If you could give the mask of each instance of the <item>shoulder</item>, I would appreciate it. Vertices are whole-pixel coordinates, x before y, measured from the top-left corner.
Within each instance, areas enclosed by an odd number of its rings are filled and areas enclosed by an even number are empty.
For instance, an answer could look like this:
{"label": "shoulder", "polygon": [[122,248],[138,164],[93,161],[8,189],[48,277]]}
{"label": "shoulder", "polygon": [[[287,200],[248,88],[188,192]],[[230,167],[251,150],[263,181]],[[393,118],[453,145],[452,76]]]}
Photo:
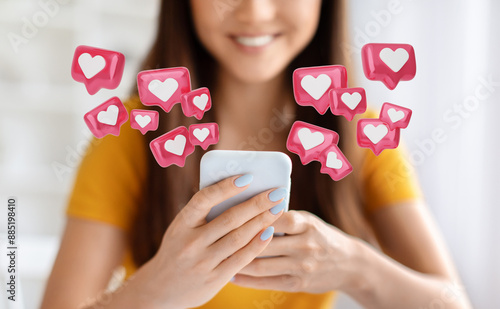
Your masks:
{"label": "shoulder", "polygon": [[[71,194],[66,214],[108,222],[126,229],[130,226],[131,217],[135,214],[136,205],[139,201],[147,175],[147,148],[143,135],[137,130],[130,128],[130,120],[121,127],[119,136],[108,135],[101,139],[93,138],[81,163],[75,179],[73,190]],[[123,103],[129,111],[142,106],[137,97],[133,97]]]}
{"label": "shoulder", "polygon": [[[403,142],[400,143],[397,149],[385,149],[377,156],[369,149],[363,149],[363,158],[361,168],[361,178],[364,194],[364,198],[367,212],[372,212],[379,209],[403,202],[420,198],[422,194],[420,188],[416,171],[410,162],[407,150]],[[378,114],[374,110],[370,109],[360,117],[363,118],[378,118]]]}

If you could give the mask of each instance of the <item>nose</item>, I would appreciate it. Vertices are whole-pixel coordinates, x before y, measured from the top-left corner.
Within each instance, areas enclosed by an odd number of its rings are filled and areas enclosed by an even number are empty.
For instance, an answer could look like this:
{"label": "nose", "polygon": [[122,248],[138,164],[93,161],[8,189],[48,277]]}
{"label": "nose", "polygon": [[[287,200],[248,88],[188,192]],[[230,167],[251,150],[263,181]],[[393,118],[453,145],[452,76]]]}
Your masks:
{"label": "nose", "polygon": [[269,21],[274,19],[277,11],[275,0],[232,0],[237,3],[234,12],[234,18],[238,21],[242,23],[251,24],[256,24]]}

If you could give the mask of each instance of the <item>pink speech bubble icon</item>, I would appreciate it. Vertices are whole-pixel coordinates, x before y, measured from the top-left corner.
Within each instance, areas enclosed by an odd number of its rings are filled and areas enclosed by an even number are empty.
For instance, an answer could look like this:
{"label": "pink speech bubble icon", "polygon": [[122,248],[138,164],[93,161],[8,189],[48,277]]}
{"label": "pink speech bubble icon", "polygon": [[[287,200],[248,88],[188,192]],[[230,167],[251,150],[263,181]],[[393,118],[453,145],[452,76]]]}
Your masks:
{"label": "pink speech bubble icon", "polygon": [[299,156],[303,165],[307,164],[314,160],[318,160],[321,152],[332,144],[338,144],[339,136],[336,132],[301,121],[297,121],[292,125],[286,144],[288,150],[299,155]]}
{"label": "pink speech bubble icon", "polygon": [[185,116],[189,117],[194,116],[196,119],[201,120],[205,112],[211,108],[212,104],[211,98],[209,90],[210,89],[203,87],[181,95],[180,99],[183,112]]}
{"label": "pink speech bubble icon", "polygon": [[405,129],[408,125],[412,114],[412,110],[407,108],[389,103],[384,103],[382,106],[379,118],[388,124],[391,130],[398,128]]}
{"label": "pink speech bubble icon", "polygon": [[324,114],[327,110],[330,104],[329,91],[335,88],[347,88],[347,72],[345,67],[340,65],[333,65],[331,66],[309,67],[296,69],[293,74],[293,87],[295,99],[298,104],[302,106],[313,106],[320,114]]}
{"label": "pink speech bubble icon", "polygon": [[76,81],[84,84],[89,94],[93,95],[98,92],[101,88],[112,89],[117,88],[121,81],[123,73],[125,61],[124,55],[118,52],[86,46],[77,46],[74,55],[71,70],[72,78]]}
{"label": "pink speech bubble icon", "polygon": [[130,112],[130,123],[132,128],[140,131],[143,135],[149,131],[154,131],[158,129],[159,121],[159,113],[156,111],[139,109],[135,109]]}
{"label": "pink speech bubble icon", "polygon": [[109,134],[119,136],[120,128],[128,119],[128,113],[125,107],[118,97],[113,97],[112,98],[103,103],[84,115],[84,120],[93,135],[97,138],[101,138]]}
{"label": "pink speech bubble icon", "polygon": [[331,90],[329,94],[331,99],[331,103],[330,108],[331,112],[335,115],[340,115],[344,116],[347,120],[351,121],[356,114],[361,114],[365,112],[367,108],[366,94],[364,88],[339,88]]}
{"label": "pink speech bubble icon", "polygon": [[189,133],[187,128],[183,126],[180,126],[151,141],[150,146],[152,152],[156,160],[160,166],[165,167],[175,164],[181,167],[185,166],[185,159],[194,152],[194,148],[189,139]]}
{"label": "pink speech bubble icon", "polygon": [[407,81],[413,79],[416,73],[416,63],[414,50],[412,46],[408,44],[392,44],[370,43],[362,47],[362,60],[365,76],[370,80],[376,80],[381,81],[391,90],[395,89],[400,81]]}
{"label": "pink speech bubble icon", "polygon": [[217,123],[203,123],[201,124],[194,124],[189,127],[189,138],[191,143],[196,146],[197,145],[201,146],[205,151],[209,145],[217,144],[219,140],[219,128]]}
{"label": "pink speech bubble icon", "polygon": [[400,138],[400,129],[391,130],[387,123],[379,119],[359,119],[357,126],[357,141],[359,146],[365,148],[370,148],[377,156],[385,149],[393,149],[398,147]]}
{"label": "pink speech bubble icon", "polygon": [[321,153],[318,161],[321,163],[321,167],[320,172],[324,174],[328,174],[335,182],[340,180],[352,172],[353,169],[352,166],[340,149],[339,149],[337,145],[333,144]]}
{"label": "pink speech bubble icon", "polygon": [[181,95],[191,91],[191,86],[190,75],[188,69],[184,67],[177,67],[164,69],[143,71],[138,74],[137,81],[139,96],[142,103],[147,106],[157,105],[161,107],[167,114],[175,104],[180,102]]}

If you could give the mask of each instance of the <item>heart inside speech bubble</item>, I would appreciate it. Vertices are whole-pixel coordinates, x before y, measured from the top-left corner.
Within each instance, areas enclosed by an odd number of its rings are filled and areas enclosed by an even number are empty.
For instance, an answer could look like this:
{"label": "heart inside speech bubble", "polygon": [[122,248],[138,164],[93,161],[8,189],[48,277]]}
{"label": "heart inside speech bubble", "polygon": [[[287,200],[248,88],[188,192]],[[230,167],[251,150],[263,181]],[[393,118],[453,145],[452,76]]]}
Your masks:
{"label": "heart inside speech bubble", "polygon": [[179,84],[178,83],[175,79],[171,78],[167,78],[166,80],[162,82],[159,80],[153,80],[149,83],[148,88],[149,91],[157,97],[164,102],[168,101],[178,88]]}
{"label": "heart inside speech bubble", "polygon": [[301,128],[298,132],[298,137],[303,146],[305,150],[309,150],[320,145],[324,142],[324,135],[320,132],[312,132],[310,129],[306,128]]}
{"label": "heart inside speech bubble", "polygon": [[326,166],[330,168],[337,169],[338,169],[342,168],[343,164],[342,161],[337,158],[337,153],[333,152],[329,152],[327,156]]}
{"label": "heart inside speech bubble", "polygon": [[346,105],[352,110],[354,110],[358,105],[361,101],[362,97],[360,93],[356,92],[350,94],[346,92],[342,94],[341,99],[345,105]]}
{"label": "heart inside speech bubble", "polygon": [[369,124],[364,127],[363,131],[373,144],[377,144],[378,143],[386,136],[389,131],[388,127],[386,125],[382,124],[376,126],[371,124]]}
{"label": "heart inside speech bubble", "polygon": [[135,120],[140,127],[143,128],[147,126],[152,120],[150,116],[148,115],[137,115],[135,118]]}
{"label": "heart inside speech bubble", "polygon": [[167,151],[178,156],[180,156],[183,154],[186,143],[186,137],[183,135],[178,135],[172,140],[170,140],[166,141],[164,146],[166,151]]}
{"label": "heart inside speech bubble", "polygon": [[210,130],[207,128],[205,128],[199,129],[198,128],[193,130],[193,136],[194,136],[201,142],[205,141],[205,140],[208,136],[210,134]]}
{"label": "heart inside speech bubble", "polygon": [[87,53],[83,53],[78,57],[78,62],[82,71],[87,79],[90,79],[96,75],[105,68],[106,64],[105,60],[102,56],[98,55],[94,57]]}
{"label": "heart inside speech bubble", "polygon": [[324,74],[320,74],[319,76],[315,78],[311,75],[307,75],[302,79],[301,84],[302,88],[312,97],[316,100],[319,100],[325,93],[331,85],[332,81],[328,75]]}
{"label": "heart inside speech bubble", "polygon": [[389,48],[385,48],[381,50],[379,55],[381,60],[392,70],[395,72],[399,72],[404,65],[405,65],[409,58],[409,54],[405,49],[401,48],[399,48],[393,51],[393,50]]}
{"label": "heart inside speech bubble", "polygon": [[118,117],[119,112],[119,108],[115,105],[109,105],[106,111],[102,111],[98,113],[97,120],[101,123],[113,126],[116,125]]}
{"label": "heart inside speech bubble", "polygon": [[397,122],[401,120],[405,117],[405,113],[402,111],[397,111],[396,109],[392,108],[390,108],[387,113],[389,117],[393,123]]}

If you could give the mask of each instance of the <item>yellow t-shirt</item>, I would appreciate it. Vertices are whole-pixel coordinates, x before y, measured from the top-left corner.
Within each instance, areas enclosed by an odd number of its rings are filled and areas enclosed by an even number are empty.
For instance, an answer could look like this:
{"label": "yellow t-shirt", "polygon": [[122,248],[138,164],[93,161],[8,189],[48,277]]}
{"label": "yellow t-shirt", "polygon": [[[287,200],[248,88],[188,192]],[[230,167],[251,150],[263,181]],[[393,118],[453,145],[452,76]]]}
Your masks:
{"label": "yellow t-shirt", "polygon": [[[119,138],[109,135],[100,140],[94,139],[82,161],[67,208],[67,215],[109,223],[129,232],[139,202],[141,186],[146,180],[148,148],[144,147],[143,136],[139,131],[131,128],[128,121],[122,126]],[[405,159],[402,150],[398,149],[392,150],[385,150],[377,157],[368,149],[366,153],[361,173],[367,204],[365,210],[369,213],[396,203],[420,197],[420,191],[414,176],[413,170]],[[293,293],[278,291],[250,289],[228,283],[212,300],[198,308],[207,309],[234,308],[265,308],[284,309],[315,308],[330,309],[336,295],[333,291],[321,294]],[[129,277],[136,269],[130,251],[125,254],[123,265]],[[138,98],[134,98],[125,103],[128,110],[142,106]]]}

